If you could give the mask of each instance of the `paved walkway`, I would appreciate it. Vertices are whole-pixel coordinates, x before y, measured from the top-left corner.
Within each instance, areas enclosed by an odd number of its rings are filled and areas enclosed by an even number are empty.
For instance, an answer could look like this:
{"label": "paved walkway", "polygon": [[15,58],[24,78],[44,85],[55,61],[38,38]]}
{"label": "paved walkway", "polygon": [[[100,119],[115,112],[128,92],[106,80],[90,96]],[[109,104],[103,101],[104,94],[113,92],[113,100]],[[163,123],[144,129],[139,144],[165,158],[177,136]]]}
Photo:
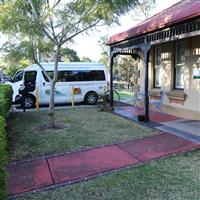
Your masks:
{"label": "paved walkway", "polygon": [[[149,114],[150,116],[150,121],[145,123],[147,125],[151,127],[153,127],[165,132],[173,134],[177,136],[179,136],[194,142],[200,144],[200,119],[198,120],[193,120],[185,119],[164,113],[152,111],[151,110]],[[115,109],[115,113],[130,119],[134,121],[138,121],[138,115],[143,114],[143,109],[137,107],[131,106],[127,106],[129,107],[120,107]]]}
{"label": "paved walkway", "polygon": [[85,180],[119,169],[132,165],[142,164],[152,160],[196,149],[200,149],[200,145],[176,136],[168,134],[160,134],[160,135],[148,137],[142,139],[134,140],[129,142],[106,146],[104,147],[67,154],[42,158],[26,161],[21,161],[9,164],[7,168],[9,174],[8,187],[8,192],[10,196],[17,195],[27,192],[47,189],[80,181]]}

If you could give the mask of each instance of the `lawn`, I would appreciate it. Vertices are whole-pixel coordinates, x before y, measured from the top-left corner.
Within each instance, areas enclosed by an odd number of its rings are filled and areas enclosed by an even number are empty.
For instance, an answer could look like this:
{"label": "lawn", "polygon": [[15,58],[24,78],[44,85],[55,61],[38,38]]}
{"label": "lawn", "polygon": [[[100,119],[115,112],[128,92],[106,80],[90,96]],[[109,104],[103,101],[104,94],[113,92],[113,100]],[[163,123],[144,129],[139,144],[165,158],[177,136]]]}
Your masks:
{"label": "lawn", "polygon": [[142,165],[119,171],[106,176],[99,177],[90,181],[63,187],[49,191],[26,195],[17,199],[18,200],[93,200],[190,200],[199,200],[200,194],[200,150],[168,158],[157,160],[145,165]]}
{"label": "lawn", "polygon": [[115,93],[114,94],[114,100],[117,101],[119,100],[119,97],[120,97],[120,101],[123,102],[125,102],[127,104],[134,105],[133,98],[134,100],[134,94],[129,92],[122,91],[118,91],[119,96]]}
{"label": "lawn", "polygon": [[[122,92],[124,91],[118,91],[120,98],[120,99],[124,99],[128,98],[129,99],[133,99],[134,98],[134,94],[129,92],[124,92],[126,91]],[[114,93],[114,99],[117,100],[118,100],[118,95],[117,97],[116,93]]]}
{"label": "lawn", "polygon": [[48,155],[65,151],[70,151],[105,144],[115,143],[132,139],[141,138],[146,136],[158,134],[158,131],[145,127],[133,122],[107,112],[100,112],[95,108],[77,108],[75,112],[73,112],[68,108],[56,110],[56,120],[58,124],[63,123],[67,128],[58,131],[46,129],[41,131],[41,127],[45,127],[48,121],[47,111],[19,113],[12,113],[8,122],[8,127],[7,131],[8,135],[8,139],[9,161],[31,158],[37,156],[44,155]]}

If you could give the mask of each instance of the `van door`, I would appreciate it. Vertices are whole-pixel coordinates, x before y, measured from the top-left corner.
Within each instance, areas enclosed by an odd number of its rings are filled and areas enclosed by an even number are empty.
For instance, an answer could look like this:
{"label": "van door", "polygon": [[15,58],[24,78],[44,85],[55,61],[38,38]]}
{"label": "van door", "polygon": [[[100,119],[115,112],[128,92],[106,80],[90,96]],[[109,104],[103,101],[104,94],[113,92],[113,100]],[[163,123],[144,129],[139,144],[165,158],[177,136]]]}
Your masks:
{"label": "van door", "polygon": [[72,100],[70,99],[71,93],[71,89],[69,85],[69,80],[68,82],[69,75],[68,71],[63,70],[59,70],[61,71],[58,71],[58,78],[55,88],[55,102],[58,103],[68,103]]}
{"label": "van door", "polygon": [[[55,103],[66,103],[70,101],[69,93],[69,89],[68,84],[64,78],[66,75],[64,71],[59,71],[58,74],[58,78],[57,82],[55,86]],[[50,100],[50,82],[49,82],[47,77],[45,75],[43,71],[42,73],[41,91],[42,96],[41,99],[41,104],[48,104]],[[54,72],[52,71],[47,71],[48,75],[52,78]]]}
{"label": "van door", "polygon": [[[39,97],[40,101],[41,104],[45,104],[49,103],[50,97],[50,83],[48,79],[42,70],[41,78],[40,91],[41,97]],[[53,71],[49,71],[48,74],[48,75],[52,77],[53,75]]]}
{"label": "van door", "polygon": [[16,98],[16,97],[18,94],[18,92],[21,85],[22,87],[23,81],[24,70],[19,70],[19,72],[18,70],[12,79],[12,83],[11,83],[13,91],[13,102],[15,102]]}
{"label": "van door", "polygon": [[74,87],[74,89],[75,97],[74,95],[75,102],[79,102],[83,101],[83,97],[81,89],[81,83],[82,79],[81,78],[81,74],[82,74],[80,70],[68,70],[64,71],[60,71],[58,74],[58,82],[56,85],[57,90],[60,92],[60,96],[58,96],[58,101],[63,102],[72,102],[72,87]]}
{"label": "van door", "polygon": [[31,93],[35,91],[36,87],[36,83],[37,71],[33,70],[34,71],[25,71],[24,78],[24,84],[26,87],[29,93],[30,91]]}

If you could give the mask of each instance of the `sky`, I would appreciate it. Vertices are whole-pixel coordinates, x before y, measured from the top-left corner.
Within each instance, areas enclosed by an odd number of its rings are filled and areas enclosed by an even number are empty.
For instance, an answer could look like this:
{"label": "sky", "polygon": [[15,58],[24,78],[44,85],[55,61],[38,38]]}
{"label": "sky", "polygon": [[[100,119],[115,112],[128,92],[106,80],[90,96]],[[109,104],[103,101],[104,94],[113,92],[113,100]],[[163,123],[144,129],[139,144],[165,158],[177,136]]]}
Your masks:
{"label": "sky", "polygon": [[[69,47],[77,51],[79,57],[83,57],[86,56],[93,60],[93,61],[97,61],[99,60],[101,55],[102,49],[99,42],[101,37],[105,35],[111,36],[114,34],[125,31],[131,28],[137,24],[135,20],[133,19],[134,15],[132,14],[127,15],[129,16],[124,16],[120,18],[120,24],[122,25],[115,25],[115,27],[109,28],[110,27],[105,27],[101,28],[101,30],[92,32],[88,35],[82,34],[84,35],[79,35]],[[153,9],[152,10],[151,14],[153,15],[161,11],[166,8],[167,8],[176,3],[180,1],[181,0],[156,0],[155,8]]]}
{"label": "sky", "polygon": [[[102,36],[108,35],[109,37],[113,35],[114,34],[125,31],[131,28],[137,24],[135,20],[134,19],[134,13],[129,13],[129,15],[122,16],[119,20],[119,21],[121,25],[117,25],[110,27],[101,27],[101,29],[97,31],[93,31],[88,35],[84,34],[80,35],[75,38],[73,43],[69,44],[69,46],[68,47],[73,49],[78,52],[77,53],[79,57],[88,57],[93,61],[99,61],[101,56],[102,49],[100,44],[99,42]],[[156,0],[155,8],[153,9],[152,10],[151,14],[153,15],[161,11],[166,8],[167,8],[176,3],[180,1],[181,0]],[[5,39],[1,34],[0,37],[0,45],[2,45]]]}

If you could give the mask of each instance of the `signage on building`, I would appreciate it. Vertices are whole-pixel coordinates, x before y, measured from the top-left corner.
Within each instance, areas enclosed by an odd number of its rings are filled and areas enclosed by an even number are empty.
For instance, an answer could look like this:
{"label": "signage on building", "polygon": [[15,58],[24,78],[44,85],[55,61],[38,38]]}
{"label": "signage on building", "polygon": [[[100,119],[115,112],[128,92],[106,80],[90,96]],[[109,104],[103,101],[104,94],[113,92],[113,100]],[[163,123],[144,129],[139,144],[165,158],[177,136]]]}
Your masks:
{"label": "signage on building", "polygon": [[200,79],[200,68],[194,68],[193,71],[193,78],[196,79]]}

